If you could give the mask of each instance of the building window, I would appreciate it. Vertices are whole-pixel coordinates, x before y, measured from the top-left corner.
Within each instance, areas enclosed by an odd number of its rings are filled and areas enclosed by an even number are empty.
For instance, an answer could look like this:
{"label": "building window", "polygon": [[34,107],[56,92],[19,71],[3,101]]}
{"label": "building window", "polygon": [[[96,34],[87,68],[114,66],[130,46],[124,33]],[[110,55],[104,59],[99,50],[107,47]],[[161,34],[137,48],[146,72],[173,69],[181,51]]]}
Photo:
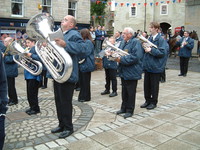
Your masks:
{"label": "building window", "polygon": [[164,4],[160,6],[160,14],[163,15],[168,15],[168,5],[166,4]]}
{"label": "building window", "polygon": [[130,17],[132,17],[136,16],[136,7],[129,7],[131,8],[130,11]]}
{"label": "building window", "polygon": [[75,17],[76,19],[76,6],[77,2],[69,2],[68,5],[69,6],[68,11],[68,15],[71,15]]}
{"label": "building window", "polygon": [[23,16],[23,0],[12,0],[11,3],[12,16]]}
{"label": "building window", "polygon": [[50,14],[51,14],[51,0],[42,0],[42,12],[46,12]]}

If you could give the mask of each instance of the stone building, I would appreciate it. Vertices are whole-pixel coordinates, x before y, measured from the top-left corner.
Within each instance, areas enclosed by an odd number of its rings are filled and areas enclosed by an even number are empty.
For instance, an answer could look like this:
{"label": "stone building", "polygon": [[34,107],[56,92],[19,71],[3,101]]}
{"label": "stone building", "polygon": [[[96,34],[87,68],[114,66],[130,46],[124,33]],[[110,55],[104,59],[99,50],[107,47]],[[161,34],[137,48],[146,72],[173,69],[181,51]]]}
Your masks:
{"label": "stone building", "polygon": [[61,20],[62,20],[65,15],[69,14],[74,16],[77,20],[77,25],[78,29],[89,27],[90,21],[90,0],[0,0],[0,30],[1,36],[4,34],[9,34],[13,37],[16,33],[16,32],[20,31],[24,32],[27,23],[31,17],[39,13],[46,12],[50,13],[54,18],[55,24],[55,28],[59,28]]}
{"label": "stone building", "polygon": [[106,28],[110,28],[113,26],[114,33],[116,31],[122,31],[124,27],[130,26],[131,27],[135,30],[148,31],[148,26],[150,22],[155,21],[159,22],[161,25],[163,31],[165,34],[170,27],[171,30],[173,35],[175,30],[178,27],[185,26],[185,29],[190,31],[195,30],[200,34],[200,14],[200,1],[198,0],[125,0],[127,1],[121,0],[111,0],[108,2],[112,2],[111,6],[108,6],[108,10],[114,13],[114,19],[110,20],[106,23],[109,26]]}

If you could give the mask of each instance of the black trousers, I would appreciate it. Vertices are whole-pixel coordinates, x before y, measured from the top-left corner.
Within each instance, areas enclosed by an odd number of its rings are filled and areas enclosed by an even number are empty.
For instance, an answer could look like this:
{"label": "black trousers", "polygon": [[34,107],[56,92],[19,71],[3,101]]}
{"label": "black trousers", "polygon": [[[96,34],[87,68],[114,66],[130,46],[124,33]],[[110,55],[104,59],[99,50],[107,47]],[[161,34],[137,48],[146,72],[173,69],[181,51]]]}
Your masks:
{"label": "black trousers", "polygon": [[112,81],[112,91],[115,92],[117,91],[117,77],[116,79],[117,74],[117,70],[113,69],[105,69],[106,82],[105,87],[106,91],[110,91],[110,85]]}
{"label": "black trousers", "polygon": [[27,86],[27,96],[30,108],[35,111],[40,111],[39,105],[38,102],[38,95],[39,85],[39,81],[38,81],[35,79],[28,79],[26,80]]}
{"label": "black trousers", "polygon": [[191,58],[181,57],[180,58],[180,74],[185,75],[187,75],[188,70],[188,66],[189,60]]}
{"label": "black trousers", "polygon": [[4,149],[3,148],[5,137],[5,116],[0,116],[0,150]]}
{"label": "black trousers", "polygon": [[55,100],[57,115],[59,122],[59,127],[65,128],[65,129],[69,130],[73,130],[72,117],[73,106],[72,105],[72,100],[74,91],[75,83],[66,82],[62,83],[57,83],[59,82],[54,81],[54,92]]}
{"label": "black trousers", "polygon": [[42,70],[41,76],[42,76],[41,86],[46,87],[47,87],[48,78],[46,77],[47,71],[48,70]]}
{"label": "black trousers", "polygon": [[160,81],[164,81],[165,83],[166,79],[166,75],[165,68],[164,70],[160,75]]}
{"label": "black trousers", "polygon": [[18,99],[15,86],[15,77],[7,77],[8,91],[9,102],[11,102],[18,103]]}
{"label": "black trousers", "polygon": [[122,99],[121,110],[122,110],[129,113],[133,113],[135,108],[135,101],[136,95],[136,91],[138,80],[125,80],[122,78],[121,77],[122,85]]}
{"label": "black trousers", "polygon": [[80,85],[80,92],[78,98],[80,100],[89,100],[87,101],[91,100],[91,91],[90,86],[91,76],[91,72],[80,72],[80,79],[79,77]]}
{"label": "black trousers", "polygon": [[149,104],[151,103],[156,105],[158,101],[159,85],[160,77],[160,73],[154,73],[146,72],[145,70],[144,79],[144,96],[147,104],[148,102]]}

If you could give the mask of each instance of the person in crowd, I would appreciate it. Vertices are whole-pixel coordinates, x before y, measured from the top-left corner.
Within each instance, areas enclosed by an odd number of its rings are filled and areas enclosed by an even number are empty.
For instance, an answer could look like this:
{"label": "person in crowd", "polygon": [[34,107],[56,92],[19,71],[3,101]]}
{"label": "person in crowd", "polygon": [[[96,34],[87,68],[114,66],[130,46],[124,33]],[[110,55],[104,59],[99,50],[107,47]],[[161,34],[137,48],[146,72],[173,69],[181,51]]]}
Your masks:
{"label": "person in crowd", "polygon": [[95,30],[96,39],[95,40],[95,52],[94,53],[95,57],[99,57],[99,53],[102,48],[102,44],[101,46],[102,42],[102,32],[100,24],[97,28],[97,30]]}
{"label": "person in crowd", "polygon": [[119,31],[117,31],[114,36],[115,38],[115,46],[119,47],[120,44],[123,39],[122,35],[121,37],[121,32]]}
{"label": "person in crowd", "polygon": [[92,38],[94,44],[94,42],[96,37],[94,27],[92,26],[90,26],[89,31],[90,29],[90,34]]}
{"label": "person in crowd", "polygon": [[100,51],[102,48],[102,46],[103,42],[107,36],[107,33],[105,29],[105,26],[102,26],[101,30],[102,34],[101,41],[101,47]]}
{"label": "person in crowd", "polygon": [[58,120],[59,122],[58,127],[55,128],[50,131],[53,133],[60,133],[58,138],[64,138],[69,136],[74,132],[73,128],[72,119],[72,112],[73,110],[72,101],[74,90],[75,84],[78,80],[79,75],[78,74],[78,58],[86,53],[86,45],[80,34],[77,30],[75,30],[76,23],[76,19],[72,16],[67,14],[61,22],[61,27],[64,34],[64,40],[57,38],[55,40],[56,44],[62,47],[68,52],[72,59],[73,63],[73,69],[70,77],[66,82],[62,83],[60,83],[54,80],[53,84],[54,90],[55,101],[57,113]]}
{"label": "person in crowd", "polygon": [[[29,105],[30,108],[25,111],[28,115],[32,115],[35,114],[40,113],[40,109],[38,99],[38,95],[39,87],[41,80],[41,76],[39,75],[33,75],[29,72],[26,70],[24,70],[24,76],[26,81],[27,91],[27,97]],[[30,49],[30,50],[27,54],[26,52],[26,56],[32,58],[34,60],[40,61],[40,59],[35,50],[35,40],[30,38],[27,38],[26,40],[26,44]]]}
{"label": "person in crowd", "polygon": [[14,62],[12,52],[14,51],[12,47],[11,46],[12,41],[13,43],[13,39],[11,37],[7,37],[4,41],[4,46],[7,48],[3,50],[3,56],[5,68],[6,72],[8,88],[8,94],[9,100],[8,105],[10,106],[18,104],[18,99],[16,90],[15,85],[15,79],[18,75],[18,64],[17,64]]}
{"label": "person in crowd", "polygon": [[182,38],[184,36],[185,28],[184,26],[181,26],[180,35]]}
{"label": "person in crowd", "polygon": [[78,101],[83,102],[90,101],[91,99],[91,90],[90,86],[91,78],[91,72],[95,70],[95,65],[94,50],[94,46],[92,38],[88,29],[83,29],[79,31],[81,32],[80,33],[87,46],[86,56],[82,57],[79,62],[80,76],[80,80],[79,78],[80,84],[80,92],[78,97]]}
{"label": "person in crowd", "polygon": [[143,33],[142,31],[142,36],[146,38],[147,40],[148,36],[148,35],[146,31],[144,31]]}
{"label": "person in crowd", "polygon": [[119,48],[124,51],[128,52],[128,55],[122,56],[115,59],[119,64],[119,76],[121,77],[122,87],[122,98],[121,109],[115,113],[117,113],[117,115],[125,113],[123,117],[126,118],[130,117],[133,115],[135,107],[136,90],[138,81],[142,76],[142,60],[144,52],[143,51],[140,42],[134,36],[134,30],[129,27],[125,27],[123,31],[123,40],[120,45]]}
{"label": "person in crowd", "polygon": [[48,80],[47,75],[47,69],[43,63],[43,69],[41,75],[41,82],[40,83],[41,89],[46,89],[47,87]]}
{"label": "person in crowd", "polygon": [[160,24],[156,22],[151,22],[150,25],[149,29],[151,34],[149,38],[149,41],[157,46],[157,48],[156,48],[145,43],[143,43],[144,50],[145,52],[143,60],[144,80],[144,93],[145,103],[140,106],[141,108],[152,109],[153,109],[157,107],[159,90],[160,75],[164,70],[166,63],[168,55],[165,46],[165,41],[158,32],[159,28],[160,28]]}
{"label": "person in crowd", "polygon": [[179,49],[178,55],[180,58],[180,74],[177,76],[182,76],[186,77],[187,76],[188,68],[189,59],[190,59],[192,52],[193,47],[194,49],[194,41],[193,39],[189,37],[189,31],[185,31],[184,34],[184,35],[177,43],[178,46],[180,46],[180,51]]}
{"label": "person in crowd", "polygon": [[0,150],[4,149],[3,148],[5,137],[5,120],[6,112],[8,108],[7,107],[8,100],[7,95],[8,91],[7,86],[7,79],[5,70],[4,65],[4,61],[2,55],[2,51],[1,51],[4,46],[1,42],[0,45],[0,71],[1,69],[0,74]]}
{"label": "person in crowd", "polygon": [[[104,91],[100,94],[102,95],[111,94],[109,95],[109,97],[113,97],[118,95],[117,92],[117,68],[118,66],[116,61],[110,60],[109,60],[107,56],[104,56],[103,59],[103,65],[105,72],[105,78],[106,82],[105,87],[105,91]],[[114,37],[110,37],[109,40],[110,43],[114,45],[115,45],[115,39]],[[111,82],[112,84],[112,93],[110,94],[110,88]],[[109,48],[104,50],[107,51],[108,49],[111,50],[111,48],[107,47]]]}

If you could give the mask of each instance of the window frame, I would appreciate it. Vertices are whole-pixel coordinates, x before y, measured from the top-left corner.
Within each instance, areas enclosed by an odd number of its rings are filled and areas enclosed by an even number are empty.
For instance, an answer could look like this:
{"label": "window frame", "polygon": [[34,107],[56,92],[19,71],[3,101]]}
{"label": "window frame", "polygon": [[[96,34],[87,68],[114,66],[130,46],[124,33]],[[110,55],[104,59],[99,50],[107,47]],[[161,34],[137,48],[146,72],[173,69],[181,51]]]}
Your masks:
{"label": "window frame", "polygon": [[[161,4],[160,7],[160,15],[168,15],[168,4]],[[166,13],[165,14],[161,13],[163,12],[163,6],[166,6]]]}
{"label": "window frame", "polygon": [[[42,10],[43,12],[43,7],[45,7],[50,8],[50,12],[47,12],[52,15],[52,0],[42,0]],[[47,1],[50,1],[51,4],[49,5],[48,6]],[[43,3],[46,1],[46,4]]]}
{"label": "window frame", "polygon": [[[23,17],[24,15],[24,0],[20,0],[22,1],[20,2],[17,0],[11,0],[11,16],[14,17]],[[21,10],[21,14],[17,15],[19,14],[14,14],[12,13],[13,9],[12,11],[12,4],[14,3],[21,4],[22,5]]]}
{"label": "window frame", "polygon": [[[131,6],[130,9],[129,16],[132,17],[136,17],[137,15],[137,6]],[[132,8],[135,8],[135,15],[132,15]]]}
{"label": "window frame", "polygon": [[[72,14],[69,14],[69,12],[70,10],[76,12],[74,14],[76,15],[74,16],[76,19],[77,15],[77,1],[69,1],[68,4],[68,14],[70,15]],[[69,8],[70,4],[69,6],[69,3],[74,3],[75,4],[75,8]]]}

